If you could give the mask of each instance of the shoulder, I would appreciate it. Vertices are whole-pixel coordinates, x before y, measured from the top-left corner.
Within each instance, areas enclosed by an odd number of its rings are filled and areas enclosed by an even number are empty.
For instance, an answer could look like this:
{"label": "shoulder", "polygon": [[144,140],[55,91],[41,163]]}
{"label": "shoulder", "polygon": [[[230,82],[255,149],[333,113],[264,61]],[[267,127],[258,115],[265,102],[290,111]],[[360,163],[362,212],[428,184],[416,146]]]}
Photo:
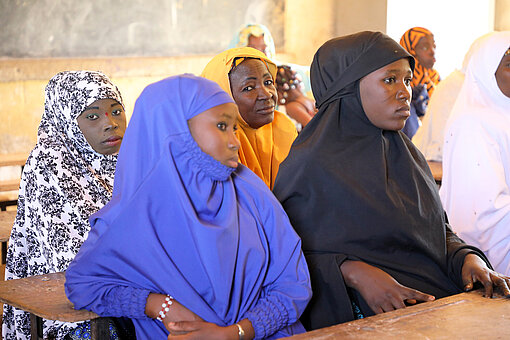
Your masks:
{"label": "shoulder", "polygon": [[286,115],[280,111],[274,110],[273,128],[279,130],[286,132],[290,133],[289,134],[297,136],[297,131],[295,126],[291,119]]}

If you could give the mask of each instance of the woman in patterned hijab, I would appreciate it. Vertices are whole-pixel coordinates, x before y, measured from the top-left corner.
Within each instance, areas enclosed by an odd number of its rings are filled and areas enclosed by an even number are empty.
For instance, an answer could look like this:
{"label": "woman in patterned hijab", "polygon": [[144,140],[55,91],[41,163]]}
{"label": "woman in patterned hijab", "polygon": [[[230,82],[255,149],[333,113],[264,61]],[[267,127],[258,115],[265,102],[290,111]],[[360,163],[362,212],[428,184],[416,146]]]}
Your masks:
{"label": "woman in patterned hijab", "polygon": [[[38,131],[38,140],[27,161],[23,171],[19,193],[17,214],[9,242],[5,276],[6,280],[22,278],[37,275],[65,271],[87,237],[90,226],[88,220],[89,216],[104,206],[111,198],[117,155],[126,126],[126,119],[120,92],[103,73],[89,71],[58,72],[48,83],[45,90],[45,108]],[[30,327],[29,314],[5,304],[3,316],[3,339],[30,339]],[[85,329],[74,324],[44,320],[44,337],[52,336],[60,340],[74,329]]]}
{"label": "woman in patterned hijab", "polygon": [[433,68],[435,61],[435,43],[433,33],[424,27],[415,27],[406,31],[401,38],[400,45],[410,53],[415,59],[415,68],[413,74],[412,85],[413,89],[419,85],[425,86],[429,97],[431,96],[440,79],[439,73]]}

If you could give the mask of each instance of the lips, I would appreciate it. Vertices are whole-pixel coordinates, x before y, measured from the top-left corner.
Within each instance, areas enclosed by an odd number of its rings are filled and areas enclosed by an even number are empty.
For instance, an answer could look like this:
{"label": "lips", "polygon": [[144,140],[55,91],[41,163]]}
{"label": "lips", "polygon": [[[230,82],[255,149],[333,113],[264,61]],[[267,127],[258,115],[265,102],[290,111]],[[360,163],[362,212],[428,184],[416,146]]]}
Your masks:
{"label": "lips", "polygon": [[119,136],[112,136],[101,142],[108,145],[114,145],[121,142],[120,141],[123,139]]}
{"label": "lips", "polygon": [[405,105],[396,110],[396,112],[405,117],[409,117],[410,115],[410,107],[409,105]]}
{"label": "lips", "polygon": [[273,105],[269,105],[271,106],[266,106],[262,108],[257,110],[257,113],[262,114],[266,114],[264,115],[271,114],[274,112],[275,106]]}

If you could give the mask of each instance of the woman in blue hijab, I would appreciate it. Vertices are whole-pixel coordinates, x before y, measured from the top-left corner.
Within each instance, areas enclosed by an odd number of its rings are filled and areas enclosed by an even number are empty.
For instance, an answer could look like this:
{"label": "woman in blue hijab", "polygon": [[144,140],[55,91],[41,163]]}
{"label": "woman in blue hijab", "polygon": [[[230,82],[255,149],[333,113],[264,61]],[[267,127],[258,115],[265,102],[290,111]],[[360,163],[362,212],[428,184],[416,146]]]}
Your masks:
{"label": "woman in blue hijab", "polygon": [[139,97],[119,154],[112,201],[91,218],[92,231],[66,273],[66,293],[77,309],[85,308],[103,316],[125,316],[133,319],[138,339],[167,338],[169,329],[173,335],[195,332],[197,337],[211,338],[215,332],[233,339],[278,338],[305,331],[298,320],[311,296],[310,280],[300,241],[281,206],[260,178],[236,160],[239,143],[234,134],[236,123],[237,109],[230,96],[211,81],[190,75],[183,75],[168,78],[148,86]]}

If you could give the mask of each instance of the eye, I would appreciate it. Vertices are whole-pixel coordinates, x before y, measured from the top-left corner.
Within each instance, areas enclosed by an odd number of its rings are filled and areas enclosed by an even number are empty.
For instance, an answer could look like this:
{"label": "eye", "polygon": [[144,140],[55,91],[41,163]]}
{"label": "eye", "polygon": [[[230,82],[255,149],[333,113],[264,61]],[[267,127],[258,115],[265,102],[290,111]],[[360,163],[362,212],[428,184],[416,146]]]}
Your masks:
{"label": "eye", "polygon": [[227,127],[227,124],[224,122],[219,122],[218,124],[217,122],[217,127],[222,131],[226,131]]}
{"label": "eye", "polygon": [[86,119],[91,120],[95,120],[99,118],[99,115],[97,114],[87,114],[86,117]]}
{"label": "eye", "polygon": [[274,81],[271,79],[267,79],[269,80],[265,80],[264,83],[266,86],[270,85],[274,85]]}
{"label": "eye", "polygon": [[112,111],[112,116],[117,116],[121,115],[123,111],[121,109],[117,109]]}
{"label": "eye", "polygon": [[393,77],[388,77],[383,79],[383,82],[386,84],[391,84],[395,82],[395,77],[391,76]]}
{"label": "eye", "polygon": [[251,86],[247,86],[242,89],[242,91],[249,91],[253,90],[253,86],[249,85]]}
{"label": "eye", "polygon": [[236,124],[233,126],[233,130],[234,132],[238,130],[238,125]]}
{"label": "eye", "polygon": [[410,86],[411,84],[412,78],[406,78],[405,77],[404,82],[406,86]]}

